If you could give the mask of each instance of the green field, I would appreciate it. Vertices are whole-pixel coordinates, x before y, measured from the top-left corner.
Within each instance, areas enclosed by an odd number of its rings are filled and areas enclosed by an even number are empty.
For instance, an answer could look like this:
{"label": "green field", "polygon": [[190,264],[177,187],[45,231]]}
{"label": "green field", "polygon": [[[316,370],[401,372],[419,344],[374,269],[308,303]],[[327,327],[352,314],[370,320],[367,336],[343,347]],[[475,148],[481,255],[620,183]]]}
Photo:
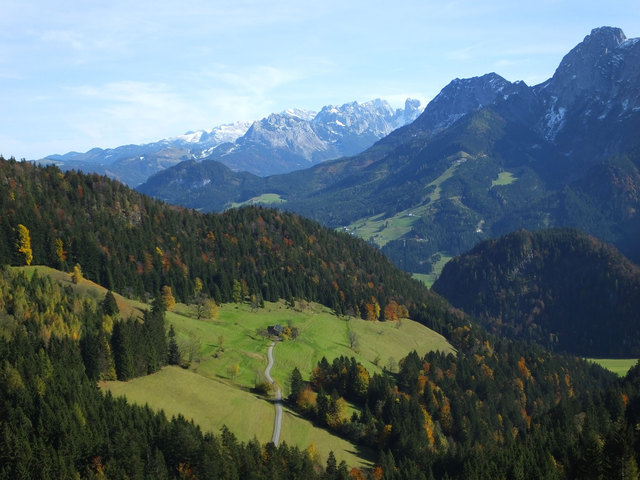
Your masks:
{"label": "green field", "polygon": [[[309,303],[305,308],[289,308],[282,302],[265,304],[265,308],[253,310],[247,305],[230,304],[221,306],[219,318],[215,320],[198,320],[190,316],[190,307],[179,305],[174,312],[168,312],[167,321],[173,324],[180,339],[198,339],[200,359],[192,364],[192,370],[208,378],[232,379],[231,368],[237,363],[240,368],[235,383],[245,388],[251,388],[266,366],[266,350],[271,340],[260,335],[258,330],[274,324],[289,325],[298,329],[297,339],[280,342],[275,350],[276,361],[271,374],[283,385],[285,395],[288,391],[287,379],[296,365],[305,377],[323,356],[330,360],[342,355],[356,357],[371,372],[381,371],[391,356],[397,361],[414,349],[421,355],[431,350],[454,351],[444,337],[411,320],[403,320],[399,327],[397,322],[374,322],[337,316],[323,306]],[[356,352],[350,348],[348,338],[349,329],[354,331],[359,346]],[[223,351],[219,351],[221,339]],[[377,357],[379,366],[374,365]]]}
{"label": "green field", "polygon": [[260,204],[263,205],[280,205],[286,203],[286,200],[282,198],[279,194],[271,193],[265,193],[247,200],[243,202],[235,202],[231,203],[231,208],[238,208],[243,206]]}
{"label": "green field", "polygon": [[[445,338],[415,322],[404,318],[401,322],[372,322],[354,318],[340,317],[321,305],[302,302],[291,308],[283,302],[265,304],[265,308],[253,309],[247,304],[227,304],[220,306],[218,319],[198,320],[193,306],[178,304],[173,311],[167,312],[167,323],[174,326],[178,342],[185,356],[189,351],[193,357],[189,369],[167,367],[152,375],[137,378],[127,382],[103,382],[101,388],[126,397],[132,403],[147,404],[152,408],[163,411],[170,417],[179,414],[193,420],[205,431],[217,433],[224,424],[242,440],[257,439],[263,443],[271,439],[275,411],[269,399],[251,392],[256,382],[262,380],[267,361],[266,352],[272,340],[261,333],[267,326],[278,324],[297,328],[298,338],[279,342],[274,349],[275,363],[271,373],[286,397],[289,392],[289,375],[296,365],[306,379],[323,355],[329,360],[342,355],[356,357],[372,374],[398,362],[415,348],[420,356],[431,350],[455,352]],[[316,426],[285,409],[281,440],[304,449],[313,442],[323,461],[332,449],[338,461],[345,460],[348,465],[364,467],[370,464],[370,454]],[[97,302],[102,301],[107,289],[84,279],[77,284],[71,282],[69,274],[47,267],[22,267],[31,276],[36,269],[41,275],[48,275],[61,284],[70,286],[81,295],[93,298]],[[114,294],[123,317],[140,314],[146,304]],[[349,330],[355,334],[357,345],[352,349],[349,343]]]}
{"label": "green field", "polygon": [[453,257],[443,252],[438,252],[440,258],[434,265],[433,263],[432,272],[428,274],[413,274],[412,277],[420,281],[430,288],[440,275],[445,264]]}
{"label": "green field", "polygon": [[625,376],[629,369],[637,363],[639,359],[604,359],[588,358],[587,360],[591,361],[598,364],[603,367],[615,373],[620,376]]}
{"label": "green field", "polygon": [[[242,388],[220,380],[209,379],[188,370],[169,366],[154,374],[137,378],[128,382],[106,382],[100,386],[116,396],[126,396],[128,401],[136,404],[147,405],[156,410],[163,410],[169,418],[180,414],[198,424],[202,430],[218,433],[224,424],[242,441],[248,441],[255,438],[262,443],[270,442],[273,431],[274,408],[271,402]],[[314,443],[321,457],[325,460],[332,449],[338,461],[344,460],[350,466],[366,467],[370,464],[369,460],[360,455],[356,446],[324,430],[315,428],[309,421],[301,418],[295,413],[285,409],[280,441],[292,445],[296,445],[303,449]]]}
{"label": "green field", "polygon": [[[174,325],[179,343],[197,346],[197,354],[188,371],[171,366],[152,376],[138,378],[127,382],[107,382],[103,387],[134,402],[165,410],[170,416],[179,413],[192,419],[204,429],[217,432],[224,423],[242,440],[257,438],[261,441],[270,441],[275,411],[270,402],[250,391],[257,380],[261,380],[267,363],[266,352],[271,340],[260,335],[259,330],[275,324],[289,325],[298,329],[298,338],[277,343],[274,352],[275,363],[271,373],[286,395],[290,392],[288,380],[293,368],[297,366],[306,379],[323,355],[330,360],[340,355],[355,356],[371,373],[380,371],[391,362],[396,363],[414,348],[421,355],[432,349],[454,352],[443,337],[415,322],[405,319],[401,323],[369,321],[339,317],[320,305],[310,304],[294,309],[280,303],[265,303],[265,308],[253,310],[247,305],[228,304],[220,306],[219,317],[214,320],[196,320],[192,307],[180,304],[167,315],[167,322]],[[350,466],[367,466],[370,460],[366,452],[359,452],[356,446],[314,426],[293,412],[285,411],[281,440],[305,449],[312,441],[323,459],[333,450],[338,461],[343,460]],[[348,330],[355,333],[359,345],[357,353],[349,347]],[[235,364],[239,367],[236,377],[233,372]]]}
{"label": "green field", "polygon": [[505,171],[500,172],[497,179],[492,181],[491,187],[498,186],[502,186],[509,185],[515,182],[518,178],[514,176],[511,172]]}

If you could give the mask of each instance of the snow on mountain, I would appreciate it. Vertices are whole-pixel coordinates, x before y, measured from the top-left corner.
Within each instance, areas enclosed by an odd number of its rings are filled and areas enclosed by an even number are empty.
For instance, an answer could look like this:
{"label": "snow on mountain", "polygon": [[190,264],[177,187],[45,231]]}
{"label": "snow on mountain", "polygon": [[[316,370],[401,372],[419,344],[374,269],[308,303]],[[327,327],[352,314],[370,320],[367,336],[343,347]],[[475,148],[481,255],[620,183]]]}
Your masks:
{"label": "snow on mountain", "polygon": [[547,140],[553,141],[559,136],[563,135],[577,136],[580,131],[586,129],[591,121],[605,121],[611,115],[619,120],[623,117],[632,114],[640,109],[640,91],[637,87],[640,77],[640,39],[627,39],[621,28],[601,27],[595,29],[565,56],[551,79],[533,88],[537,96],[544,104],[545,112],[539,127]]}
{"label": "snow on mountain", "polygon": [[376,99],[365,103],[353,102],[338,106],[328,105],[322,108],[318,113],[296,109],[272,114],[252,124],[244,135],[231,144],[225,144],[210,150],[210,155],[206,158],[220,161],[233,170],[250,172],[262,176],[284,173],[307,167],[326,160],[357,154],[361,152],[397,128],[413,121],[421,112],[419,100],[408,99],[405,103],[405,108],[394,110],[386,100]]}
{"label": "snow on mountain", "polygon": [[51,155],[38,161],[42,163],[56,163],[62,168],[71,168],[108,175],[132,186],[142,183],[153,173],[185,160],[211,158],[218,159],[234,170],[245,170],[262,175],[292,171],[327,159],[359,153],[396,128],[414,120],[420,114],[420,102],[416,100],[407,100],[405,108],[394,111],[386,101],[380,99],[364,103],[354,102],[340,106],[331,106],[323,108],[320,113],[294,108],[270,115],[254,122],[238,122],[216,126],[210,129],[190,131],[178,136],[143,145],[128,145],[110,149],[95,148],[85,153],[72,152],[62,155]]}
{"label": "snow on mountain", "polygon": [[201,143],[203,147],[209,147],[228,142],[232,142],[246,133],[251,124],[250,122],[235,122],[235,123],[219,125],[211,129],[192,132],[188,132],[182,135],[169,139],[169,141],[175,141],[189,143]]}

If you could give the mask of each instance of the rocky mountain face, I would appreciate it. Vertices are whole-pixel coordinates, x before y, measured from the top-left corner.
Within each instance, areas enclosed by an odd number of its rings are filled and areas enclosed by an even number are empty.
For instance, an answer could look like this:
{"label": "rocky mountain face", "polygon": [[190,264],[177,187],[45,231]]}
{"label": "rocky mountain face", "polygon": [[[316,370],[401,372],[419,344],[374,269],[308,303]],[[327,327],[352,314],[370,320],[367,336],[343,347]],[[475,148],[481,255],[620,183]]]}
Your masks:
{"label": "rocky mountain face", "polygon": [[235,171],[246,171],[262,176],[284,173],[308,167],[326,160],[358,154],[397,128],[415,120],[421,112],[419,100],[406,99],[405,108],[395,110],[384,100],[377,99],[366,103],[353,102],[339,106],[325,106],[317,113],[294,110],[271,115],[252,124],[246,134],[232,143],[222,145],[213,150],[207,159],[220,161]]}
{"label": "rocky mountain face", "polygon": [[435,134],[445,129],[470,112],[494,103],[500,95],[509,95],[517,92],[520,82],[513,84],[494,72],[478,77],[463,79],[456,79],[451,82],[429,103],[428,107],[411,128],[429,134]]}
{"label": "rocky mountain face", "polygon": [[131,186],[138,186],[153,174],[186,160],[216,159],[236,171],[248,171],[261,176],[284,173],[310,166],[325,160],[360,153],[395,129],[413,121],[421,112],[420,101],[408,99],[404,109],[393,110],[386,101],[377,99],[366,103],[353,102],[339,107],[326,106],[319,113],[295,109],[273,114],[254,122],[239,122],[217,126],[213,129],[190,132],[180,136],[142,145],[128,145],[110,149],[95,148],[85,153],[71,152],[64,155],[51,155],[38,161],[42,163],[54,163],[63,168],[105,174]]}
{"label": "rocky mountain face", "polygon": [[[464,252],[480,241],[523,228],[531,230],[553,226],[576,227],[614,244],[634,261],[640,260],[640,135],[640,40],[626,38],[620,29],[605,27],[596,29],[567,54],[551,79],[532,88],[523,82],[512,83],[495,74],[464,80],[454,80],[433,100],[413,123],[397,129],[360,155],[321,163],[308,169],[275,176],[233,190],[234,202],[265,198],[264,193],[273,193],[285,207],[376,243],[391,258],[406,271],[428,273],[439,258]],[[143,191],[174,203],[209,210],[229,203],[208,185],[186,192],[162,190],[159,180]],[[171,170],[167,170],[164,182],[171,181]]]}

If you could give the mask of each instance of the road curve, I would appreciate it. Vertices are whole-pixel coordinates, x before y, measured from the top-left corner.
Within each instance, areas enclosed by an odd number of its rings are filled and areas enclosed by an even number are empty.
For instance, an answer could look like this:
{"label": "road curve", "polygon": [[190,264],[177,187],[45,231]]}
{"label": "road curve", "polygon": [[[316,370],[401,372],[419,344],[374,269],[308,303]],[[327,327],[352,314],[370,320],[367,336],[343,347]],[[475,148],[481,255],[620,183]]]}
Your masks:
{"label": "road curve", "polygon": [[[278,447],[282,421],[282,395],[281,390],[278,386],[275,391],[275,407],[276,413],[274,423],[274,429],[272,438],[272,442]],[[270,384],[275,385],[275,380],[271,377],[270,372],[274,362],[273,355],[273,350],[276,342],[272,342],[268,348],[268,364],[265,370],[265,377]]]}

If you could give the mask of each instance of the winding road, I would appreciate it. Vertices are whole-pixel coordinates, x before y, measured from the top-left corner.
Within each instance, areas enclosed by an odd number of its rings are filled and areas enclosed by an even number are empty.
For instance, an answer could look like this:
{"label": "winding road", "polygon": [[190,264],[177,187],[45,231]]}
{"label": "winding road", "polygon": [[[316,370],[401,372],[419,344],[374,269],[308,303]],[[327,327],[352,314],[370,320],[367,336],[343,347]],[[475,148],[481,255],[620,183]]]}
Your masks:
{"label": "winding road", "polygon": [[[275,402],[274,402],[276,411],[272,441],[278,447],[282,421],[282,395],[281,390],[278,386],[275,391]],[[265,377],[270,384],[275,385],[275,380],[271,377],[270,372],[274,362],[273,355],[273,350],[276,342],[272,342],[268,348],[268,364],[265,370]]]}

